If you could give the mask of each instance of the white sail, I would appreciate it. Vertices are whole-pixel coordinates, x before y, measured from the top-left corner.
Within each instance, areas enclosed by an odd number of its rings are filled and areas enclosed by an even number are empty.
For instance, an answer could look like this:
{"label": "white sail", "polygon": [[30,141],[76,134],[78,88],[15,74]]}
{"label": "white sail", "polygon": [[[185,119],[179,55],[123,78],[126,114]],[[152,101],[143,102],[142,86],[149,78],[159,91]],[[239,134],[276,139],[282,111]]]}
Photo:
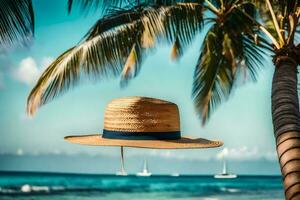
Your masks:
{"label": "white sail", "polygon": [[223,158],[223,167],[222,174],[227,174],[227,168],[225,158]]}
{"label": "white sail", "polygon": [[139,176],[150,176],[153,174],[149,172],[148,167],[147,160],[144,160],[143,168],[142,171],[137,173],[136,175]]}
{"label": "white sail", "polygon": [[225,157],[225,155],[223,155],[223,167],[222,172],[223,173],[214,175],[214,178],[220,178],[224,179],[237,178],[237,175],[236,174],[232,174],[228,173],[227,169],[227,165]]}
{"label": "white sail", "polygon": [[170,176],[176,177],[180,176],[180,174],[176,172],[174,174],[173,172]]}

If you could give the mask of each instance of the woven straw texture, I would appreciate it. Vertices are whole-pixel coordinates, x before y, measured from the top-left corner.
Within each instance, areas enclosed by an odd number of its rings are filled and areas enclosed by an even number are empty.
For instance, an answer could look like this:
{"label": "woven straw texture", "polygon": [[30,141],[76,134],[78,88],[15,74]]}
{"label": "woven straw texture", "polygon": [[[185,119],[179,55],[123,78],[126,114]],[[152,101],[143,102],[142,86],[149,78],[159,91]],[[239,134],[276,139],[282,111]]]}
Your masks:
{"label": "woven straw texture", "polygon": [[107,106],[105,112],[104,125],[104,129],[112,131],[141,132],[165,132],[180,131],[180,126],[179,113],[177,105],[173,103],[157,99],[152,98],[140,97],[128,97],[111,101]]}
{"label": "woven straw texture", "polygon": [[[109,131],[130,132],[138,133],[147,132],[157,132],[161,134],[180,131],[180,124],[179,111],[176,104],[163,100],[145,97],[126,97],[124,98],[114,99],[106,107],[104,119],[104,129]],[[101,146],[123,146],[143,148],[170,149],[206,148],[210,148],[222,146],[223,142],[219,141],[213,141],[201,138],[197,138],[181,137],[181,139],[173,140],[147,140],[113,139],[103,138],[101,134],[68,136],[64,139],[70,142],[84,145]]]}

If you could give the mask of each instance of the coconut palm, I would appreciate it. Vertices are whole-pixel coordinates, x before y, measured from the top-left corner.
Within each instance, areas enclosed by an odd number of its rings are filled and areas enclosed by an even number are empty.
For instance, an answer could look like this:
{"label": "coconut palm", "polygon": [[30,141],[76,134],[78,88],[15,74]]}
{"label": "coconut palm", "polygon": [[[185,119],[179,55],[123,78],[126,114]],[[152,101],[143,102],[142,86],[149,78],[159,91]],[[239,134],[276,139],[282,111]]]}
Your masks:
{"label": "coconut palm", "polygon": [[[296,0],[266,0],[262,1],[248,0],[209,0],[187,1],[157,0],[131,1],[112,1],[108,7],[101,5],[101,1],[77,0],[76,3],[86,10],[97,7],[105,8],[105,15],[97,21],[79,44],[69,49],[55,60],[44,72],[31,92],[28,98],[27,110],[30,115],[34,114],[38,108],[77,83],[81,75],[97,77],[99,79],[109,76],[119,76],[121,80],[121,85],[125,86],[129,80],[139,73],[144,57],[154,48],[157,43],[166,41],[172,45],[171,54],[171,59],[178,59],[194,38],[199,33],[205,34],[195,69],[192,95],[194,99],[195,107],[204,125],[218,105],[229,97],[232,90],[240,80],[255,80],[259,69],[263,64],[265,57],[272,57],[275,69],[272,87],[272,113],[277,150],[284,182],[285,193],[286,199],[296,200],[300,198],[300,125],[299,104],[297,90],[297,67],[300,61],[300,46],[297,42],[300,10],[300,2]],[[69,10],[71,10],[74,2],[69,0]]]}
{"label": "coconut palm", "polygon": [[34,31],[34,14],[31,0],[0,0],[0,52],[5,51],[13,46],[27,45],[33,35]]}

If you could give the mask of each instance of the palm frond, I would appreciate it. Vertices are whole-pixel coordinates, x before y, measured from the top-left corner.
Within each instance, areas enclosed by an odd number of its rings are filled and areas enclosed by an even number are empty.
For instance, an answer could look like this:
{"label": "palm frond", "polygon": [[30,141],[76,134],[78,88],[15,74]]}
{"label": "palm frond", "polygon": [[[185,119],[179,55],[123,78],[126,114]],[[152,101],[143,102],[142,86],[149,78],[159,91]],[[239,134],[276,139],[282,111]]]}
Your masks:
{"label": "palm frond", "polygon": [[128,82],[137,75],[141,68],[143,56],[144,56],[144,50],[140,45],[139,43],[135,43],[133,46],[129,55],[124,66],[121,76],[121,83],[120,81],[121,87],[123,87],[127,86]]}
{"label": "palm frond", "polygon": [[104,13],[116,10],[122,8],[136,7],[155,6],[169,6],[173,5],[177,3],[194,2],[192,3],[199,2],[199,0],[68,0],[68,12],[70,13],[74,7],[75,6],[79,7],[83,13],[88,12],[92,9],[96,10],[100,9],[104,10]]}
{"label": "palm frond", "polygon": [[94,26],[90,29],[86,35],[85,34],[84,40],[88,40],[93,38],[99,35],[104,32],[128,23],[130,23],[133,21],[139,20],[141,14],[135,9],[119,9],[106,15],[102,18],[97,21]]}
{"label": "palm frond", "polygon": [[214,108],[225,99],[228,97],[233,83],[233,75],[230,69],[231,65],[230,61],[222,54],[223,50],[222,46],[222,42],[223,37],[222,33],[215,28],[212,28],[207,34],[202,46],[201,53],[196,66],[194,77],[193,90],[192,94],[194,98],[194,101],[197,113],[201,116],[202,123],[205,124],[211,113]]}
{"label": "palm frond", "polygon": [[134,31],[137,27],[136,23],[131,23],[120,27],[116,30],[104,33],[82,43],[68,50],[56,59],[43,73],[29,95],[27,105],[27,112],[31,115],[35,112],[38,107],[46,103],[61,93],[62,93],[78,82],[82,73],[86,74],[91,77],[104,78],[110,76],[116,76],[120,74],[123,65],[130,52],[131,48],[135,42]]}
{"label": "palm frond", "polygon": [[[121,85],[126,85],[130,79],[136,76],[140,70],[145,54],[154,47],[158,40],[162,40],[167,38],[172,41],[174,33],[172,31],[182,31],[176,35],[180,36],[181,43],[185,44],[191,41],[191,35],[195,33],[198,29],[199,23],[196,18],[188,16],[188,11],[193,9],[193,12],[200,11],[196,6],[188,4],[186,5],[178,5],[155,7],[149,6],[137,9],[135,8],[128,10],[121,10],[114,14],[110,13],[101,20],[98,21],[95,25],[88,33],[80,44],[64,53],[51,64],[42,75],[33,89],[28,98],[27,109],[28,113],[32,115],[39,107],[77,83],[82,73],[99,79],[111,76],[119,76],[121,73]],[[183,18],[189,19],[181,19],[177,16],[173,18],[172,14],[177,14]],[[191,33],[186,32],[191,31]]]}
{"label": "palm frond", "polygon": [[219,104],[228,98],[235,82],[242,78],[245,80],[255,80],[257,75],[257,71],[263,64],[262,50],[259,45],[256,44],[252,37],[255,32],[254,24],[250,21],[244,18],[240,10],[233,10],[227,17],[222,24],[216,22],[208,32],[205,38],[201,49],[201,53],[195,70],[193,89],[193,96],[197,112],[200,114],[203,124],[205,124],[212,112]]}
{"label": "palm frond", "polygon": [[[280,17],[287,19],[290,14],[292,14],[296,12],[300,5],[300,1],[298,0],[271,0],[272,7],[275,13],[278,18],[277,17],[278,21]],[[251,1],[258,9],[260,11],[261,17],[265,18],[269,18],[270,16],[269,10],[266,4],[266,1],[257,0],[253,0]]]}
{"label": "palm frond", "polygon": [[2,0],[0,4],[0,50],[4,50],[13,46],[22,45],[27,45],[33,36],[34,32],[34,13],[31,0]]}
{"label": "palm frond", "polygon": [[251,37],[247,35],[243,35],[241,39],[242,41],[241,52],[239,60],[239,67],[236,69],[238,70],[236,74],[235,80],[241,80],[244,82],[251,80],[249,81],[256,81],[257,79],[258,73],[260,69],[264,67],[264,62],[265,60],[263,56],[266,50],[262,45],[256,45]]}
{"label": "palm frond", "polygon": [[277,33],[276,28],[273,21],[277,21],[279,27],[279,31],[281,34],[284,41],[280,43],[282,47],[286,45],[290,45],[294,42],[294,38],[296,31],[297,21],[300,19],[297,19],[297,14],[299,10],[300,6],[300,1],[298,0],[270,0],[272,9],[276,17],[275,18],[277,19],[272,19],[270,12],[270,9],[265,5],[265,1],[261,1],[253,0],[257,7],[259,7],[260,14],[260,18],[261,18],[263,23],[266,25],[267,29],[273,36],[278,42],[280,39]]}
{"label": "palm frond", "polygon": [[134,43],[129,54],[122,73],[121,76],[121,81],[120,83],[122,87],[128,86],[127,85],[131,79],[137,76],[140,70],[144,58],[146,53],[149,53],[150,49],[154,48],[157,38],[161,37],[164,31],[163,20],[163,16],[160,12],[160,9],[155,9],[151,7],[147,7],[142,10],[138,10],[140,18],[136,20],[137,25],[136,32],[134,35]]}
{"label": "palm frond", "polygon": [[172,44],[171,59],[175,60],[182,56],[185,48],[189,46],[196,36],[200,31],[203,26],[203,3],[186,3],[182,4],[178,4],[174,6],[169,7],[163,11],[166,17],[164,23],[165,30],[164,35],[165,33],[164,39],[165,38]]}
{"label": "palm frond", "polygon": [[199,114],[202,120],[203,125],[206,123],[214,109],[223,101],[227,99],[229,95],[232,88],[234,76],[232,70],[230,69],[232,62],[222,55],[222,48],[220,44],[222,42],[217,34],[212,31],[210,31],[207,35],[203,45],[202,51],[198,60],[194,75],[194,79],[192,95],[194,99],[194,102],[197,113]]}
{"label": "palm frond", "polygon": [[[92,9],[97,10],[95,9],[101,8],[105,10],[106,9],[110,7],[115,6],[120,7],[124,1],[124,0],[68,0],[68,12],[70,13],[74,7],[75,6],[79,7],[82,10],[80,11],[86,12],[90,11]],[[129,2],[126,0],[125,1],[125,2]]]}
{"label": "palm frond", "polygon": [[174,61],[179,59],[184,53],[184,51],[178,38],[176,38],[171,50],[171,60]]}
{"label": "palm frond", "polygon": [[130,79],[136,76],[141,66],[143,58],[148,50],[154,47],[157,41],[162,41],[166,40],[172,43],[174,43],[173,48],[173,52],[176,51],[176,59],[182,55],[184,50],[193,40],[196,35],[202,27],[203,23],[202,9],[202,5],[198,3],[182,3],[169,6],[162,6],[158,7],[155,4],[154,7],[148,7],[143,11],[137,10],[144,16],[140,18],[142,26],[141,39],[136,41],[136,46],[132,49],[135,49],[136,55],[138,55],[136,64],[124,71],[128,73],[122,73],[121,85],[126,86]]}
{"label": "palm frond", "polygon": [[274,9],[277,14],[281,14],[282,16],[288,20],[288,16],[296,12],[300,5],[300,1],[298,0],[272,0],[271,2],[274,7]]}

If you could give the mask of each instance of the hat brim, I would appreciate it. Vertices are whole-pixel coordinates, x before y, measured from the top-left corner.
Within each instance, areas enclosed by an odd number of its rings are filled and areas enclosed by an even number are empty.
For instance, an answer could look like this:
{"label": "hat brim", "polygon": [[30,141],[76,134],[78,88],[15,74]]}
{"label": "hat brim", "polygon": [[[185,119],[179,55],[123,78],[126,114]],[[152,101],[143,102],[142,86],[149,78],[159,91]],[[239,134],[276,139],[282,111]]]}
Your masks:
{"label": "hat brim", "polygon": [[69,142],[83,145],[98,146],[119,146],[130,147],[141,148],[164,149],[191,149],[212,148],[219,147],[223,145],[223,141],[214,141],[201,138],[197,138],[181,137],[181,139],[175,140],[133,140],[115,139],[111,139],[103,138],[101,134],[95,134],[91,135],[66,136],[64,139]]}

